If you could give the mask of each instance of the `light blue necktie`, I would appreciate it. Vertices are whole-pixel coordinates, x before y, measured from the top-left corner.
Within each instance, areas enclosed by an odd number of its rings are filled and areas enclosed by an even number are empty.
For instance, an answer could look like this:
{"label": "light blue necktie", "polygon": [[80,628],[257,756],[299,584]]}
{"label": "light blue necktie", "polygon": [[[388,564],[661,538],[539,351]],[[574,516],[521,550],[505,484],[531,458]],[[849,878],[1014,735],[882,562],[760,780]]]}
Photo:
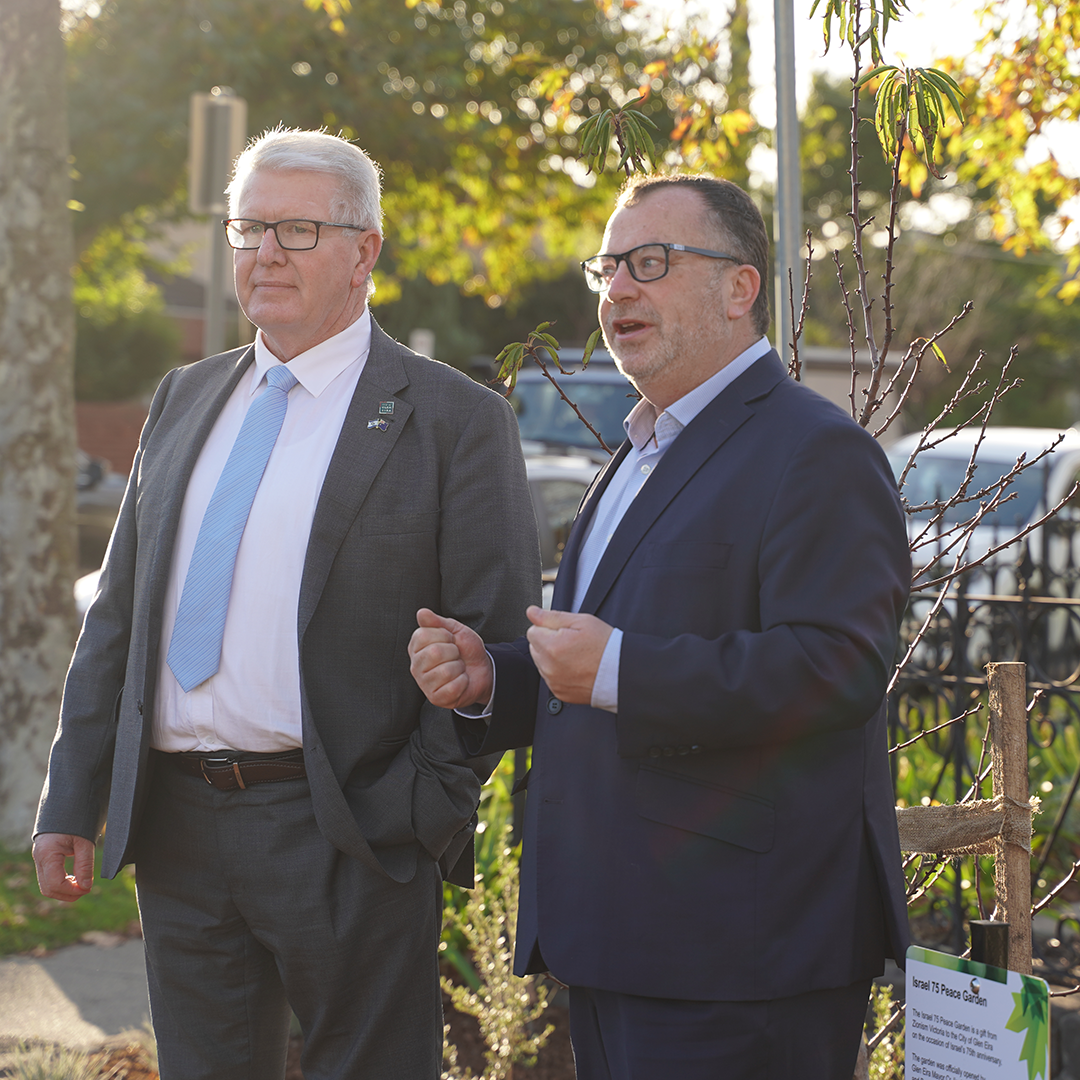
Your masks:
{"label": "light blue necktie", "polygon": [[218,672],[225,623],[237,551],[255,495],[282,424],[288,404],[288,393],[298,381],[285,365],[277,365],[267,369],[267,387],[250,406],[202,520],[187,573],[167,655],[167,663],[185,693]]}

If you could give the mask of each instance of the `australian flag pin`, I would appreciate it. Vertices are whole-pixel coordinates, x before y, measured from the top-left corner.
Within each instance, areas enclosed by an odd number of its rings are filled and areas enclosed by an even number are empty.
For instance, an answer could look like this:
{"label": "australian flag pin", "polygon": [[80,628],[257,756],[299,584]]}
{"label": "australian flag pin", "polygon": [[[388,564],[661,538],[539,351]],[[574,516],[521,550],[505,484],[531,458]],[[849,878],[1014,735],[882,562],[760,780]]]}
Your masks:
{"label": "australian flag pin", "polygon": [[385,401],[379,403],[379,415],[391,415],[394,413],[395,401]]}
{"label": "australian flag pin", "polygon": [[367,426],[368,430],[375,429],[382,431],[387,431],[389,424],[385,419],[374,419],[369,421],[368,422]]}

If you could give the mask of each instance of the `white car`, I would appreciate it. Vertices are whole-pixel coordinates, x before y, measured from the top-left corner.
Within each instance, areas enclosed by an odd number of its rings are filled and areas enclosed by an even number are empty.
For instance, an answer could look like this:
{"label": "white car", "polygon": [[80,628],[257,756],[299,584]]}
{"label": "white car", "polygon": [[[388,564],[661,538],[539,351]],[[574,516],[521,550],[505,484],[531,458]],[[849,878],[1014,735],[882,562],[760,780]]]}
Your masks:
{"label": "white car", "polygon": [[[987,662],[1017,659],[1022,655],[1022,638],[1037,644],[1041,678],[1073,680],[1080,662],[1080,630],[1068,604],[1075,593],[1076,568],[1080,566],[1080,497],[1073,496],[1048,524],[1032,528],[1023,540],[1008,542],[1063,500],[1080,477],[1080,433],[1076,429],[988,428],[977,455],[975,470],[966,490],[969,497],[990,488],[989,495],[947,509],[940,524],[932,525],[932,507],[910,514],[908,525],[918,583],[949,574],[963,543],[951,529],[972,519],[994,494],[994,485],[1013,470],[1021,454],[1028,463],[1047,451],[1046,455],[1012,479],[1003,494],[1014,496],[983,516],[968,537],[961,562],[970,563],[1001,547],[983,563],[945,584],[945,596],[934,627],[914,652],[915,665],[935,672],[949,665],[962,633],[967,669],[977,674]],[[911,508],[949,499],[963,482],[979,432],[964,429],[920,453],[904,481],[903,494]],[[923,625],[938,600],[937,586],[922,592],[912,592],[909,629]],[[898,440],[887,452],[899,480],[920,437],[917,433]],[[1033,624],[1015,598],[1030,591],[1043,598],[1061,597],[1065,604],[1038,600]],[[929,441],[936,442],[946,431],[937,431]],[[1025,562],[1023,589],[1020,563]]]}
{"label": "white car", "polygon": [[[916,546],[912,555],[917,565],[927,565],[940,555],[951,563],[958,549],[952,528],[973,518],[994,495],[994,486],[1013,469],[1021,456],[1030,463],[1047,451],[1046,456],[1017,475],[1003,491],[1007,499],[980,519],[967,544],[965,561],[982,556],[1034,522],[1064,498],[1080,477],[1080,430],[1044,428],[989,427],[979,447],[974,472],[965,492],[968,498],[989,489],[982,499],[960,503],[946,510],[939,524],[931,525],[935,512],[931,507],[909,515],[909,534]],[[913,467],[908,470],[902,492],[910,508],[948,500],[963,482],[973,449],[981,434],[977,427],[953,431],[942,429],[934,432],[928,441],[935,444],[920,452]],[[921,436],[917,433],[905,436],[889,447],[888,456],[896,477],[900,479]],[[1030,533],[1027,542],[1033,561],[1042,559],[1041,529]],[[1014,562],[1020,553],[1018,545],[1007,548],[992,560],[997,565]],[[1080,509],[1080,498],[1075,498],[1058,514],[1061,521],[1074,519]]]}

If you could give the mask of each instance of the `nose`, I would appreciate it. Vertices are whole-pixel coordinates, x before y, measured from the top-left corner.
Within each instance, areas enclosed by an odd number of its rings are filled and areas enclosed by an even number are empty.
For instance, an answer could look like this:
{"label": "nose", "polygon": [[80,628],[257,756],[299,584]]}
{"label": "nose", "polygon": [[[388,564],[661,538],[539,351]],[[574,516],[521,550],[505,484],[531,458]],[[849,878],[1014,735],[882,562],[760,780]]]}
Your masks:
{"label": "nose", "polygon": [[261,264],[267,265],[277,262],[284,262],[286,257],[283,248],[279,245],[276,230],[268,227],[262,237],[257,252],[257,261]]}
{"label": "nose", "polygon": [[621,298],[637,295],[639,284],[631,274],[626,259],[621,259],[618,264],[609,284],[606,294],[601,294],[602,298],[606,295],[607,299],[616,302]]}

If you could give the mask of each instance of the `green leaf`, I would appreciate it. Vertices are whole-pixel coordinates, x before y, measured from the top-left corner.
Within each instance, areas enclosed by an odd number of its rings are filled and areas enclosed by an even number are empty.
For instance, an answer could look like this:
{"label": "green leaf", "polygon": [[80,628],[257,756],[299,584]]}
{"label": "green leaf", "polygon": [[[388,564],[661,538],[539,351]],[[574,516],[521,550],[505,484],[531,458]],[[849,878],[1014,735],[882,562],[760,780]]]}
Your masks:
{"label": "green leaf", "polygon": [[897,71],[896,67],[892,65],[880,65],[875,67],[870,71],[863,75],[855,84],[855,88],[860,88],[884,72],[889,71]]}
{"label": "green leaf", "polygon": [[598,327],[588,338],[584,349],[582,361],[582,369],[586,368],[594,350],[602,334],[602,329]]}

